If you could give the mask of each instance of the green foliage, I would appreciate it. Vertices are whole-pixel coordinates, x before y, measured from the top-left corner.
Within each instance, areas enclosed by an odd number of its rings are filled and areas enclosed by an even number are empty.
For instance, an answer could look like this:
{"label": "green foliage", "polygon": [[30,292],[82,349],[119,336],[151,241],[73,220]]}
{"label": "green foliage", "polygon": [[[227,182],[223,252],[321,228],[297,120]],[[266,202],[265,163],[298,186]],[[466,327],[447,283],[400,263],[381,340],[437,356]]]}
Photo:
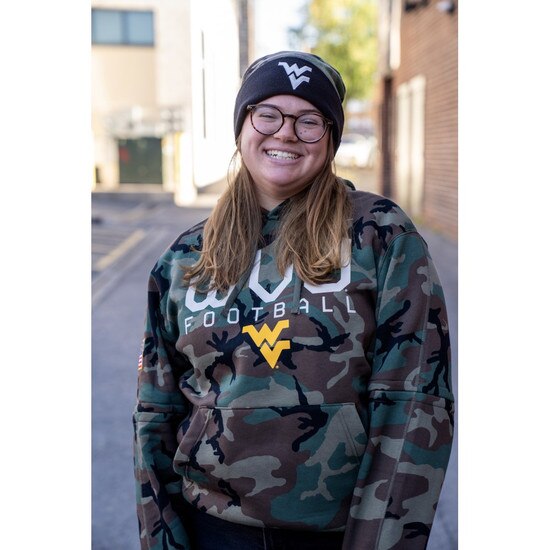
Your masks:
{"label": "green foliage", "polygon": [[335,66],[343,76],[347,90],[346,99],[369,99],[373,91],[377,64],[377,0],[310,0],[305,10],[305,20],[303,26],[292,30],[293,40],[297,48],[306,48]]}

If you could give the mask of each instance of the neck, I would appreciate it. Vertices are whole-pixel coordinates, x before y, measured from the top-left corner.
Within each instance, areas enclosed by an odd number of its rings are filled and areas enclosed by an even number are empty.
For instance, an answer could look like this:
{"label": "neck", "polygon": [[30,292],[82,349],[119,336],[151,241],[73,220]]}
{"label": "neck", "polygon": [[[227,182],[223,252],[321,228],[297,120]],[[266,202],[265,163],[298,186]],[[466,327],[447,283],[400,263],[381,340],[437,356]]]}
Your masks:
{"label": "neck", "polygon": [[264,194],[257,191],[257,196],[261,207],[266,210],[270,211],[277,207],[280,204],[286,200],[286,198],[275,198]]}

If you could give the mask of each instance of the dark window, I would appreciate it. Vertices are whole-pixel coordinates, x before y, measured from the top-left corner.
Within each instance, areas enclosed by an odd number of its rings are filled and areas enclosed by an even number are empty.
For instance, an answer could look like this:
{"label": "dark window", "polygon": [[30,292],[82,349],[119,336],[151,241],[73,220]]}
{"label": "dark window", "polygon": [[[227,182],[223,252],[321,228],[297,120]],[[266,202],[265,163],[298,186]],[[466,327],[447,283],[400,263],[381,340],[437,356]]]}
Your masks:
{"label": "dark window", "polygon": [[154,20],[152,11],[132,11],[97,9],[92,9],[92,43],[96,44],[154,46]]}

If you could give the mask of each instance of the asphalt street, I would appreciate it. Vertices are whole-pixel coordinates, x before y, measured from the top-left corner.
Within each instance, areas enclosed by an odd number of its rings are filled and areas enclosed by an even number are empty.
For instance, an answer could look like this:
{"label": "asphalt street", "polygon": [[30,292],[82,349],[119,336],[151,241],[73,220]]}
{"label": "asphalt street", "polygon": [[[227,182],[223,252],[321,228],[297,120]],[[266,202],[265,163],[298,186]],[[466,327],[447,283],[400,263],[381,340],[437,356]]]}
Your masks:
{"label": "asphalt street", "polygon": [[[138,358],[143,330],[148,275],[159,255],[182,231],[207,217],[210,209],[206,208],[186,209],[176,207],[157,196],[147,199],[118,195],[111,197],[93,196],[93,233],[99,235],[107,230],[119,235],[118,244],[110,251],[115,259],[100,270],[96,263],[109,255],[97,253],[92,284],[92,546],[93,550],[139,550],[138,528],[135,510],[132,453],[132,412],[135,402]],[[130,246],[127,239],[138,230],[143,231],[144,237]],[[125,249],[121,255],[116,252],[121,244]],[[130,211],[138,215],[129,216]]]}
{"label": "asphalt street", "polygon": [[[92,549],[97,550],[139,550],[137,519],[135,515],[132,452],[132,429],[131,416],[135,401],[138,358],[143,328],[147,278],[158,256],[181,232],[209,215],[211,201],[206,197],[199,197],[203,202],[195,208],[182,208],[174,206],[169,195],[129,193],[94,193],[92,200],[92,423]],[[441,236],[421,228],[439,272],[447,299],[454,360],[453,381],[456,396],[457,389],[457,245]],[[451,459],[427,550],[458,550],[457,503],[457,440],[456,436]]]}

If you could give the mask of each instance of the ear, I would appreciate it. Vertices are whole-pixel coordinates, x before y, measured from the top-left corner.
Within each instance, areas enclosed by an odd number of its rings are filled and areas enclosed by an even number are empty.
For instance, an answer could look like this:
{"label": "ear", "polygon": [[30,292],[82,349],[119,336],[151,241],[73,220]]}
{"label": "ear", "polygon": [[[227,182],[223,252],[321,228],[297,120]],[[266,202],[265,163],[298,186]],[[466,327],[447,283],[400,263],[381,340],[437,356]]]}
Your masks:
{"label": "ear", "polygon": [[[329,137],[327,145],[327,164],[335,163],[334,162],[335,157],[334,142],[332,132],[329,132],[328,135]],[[333,173],[334,171],[334,165],[333,167]]]}

